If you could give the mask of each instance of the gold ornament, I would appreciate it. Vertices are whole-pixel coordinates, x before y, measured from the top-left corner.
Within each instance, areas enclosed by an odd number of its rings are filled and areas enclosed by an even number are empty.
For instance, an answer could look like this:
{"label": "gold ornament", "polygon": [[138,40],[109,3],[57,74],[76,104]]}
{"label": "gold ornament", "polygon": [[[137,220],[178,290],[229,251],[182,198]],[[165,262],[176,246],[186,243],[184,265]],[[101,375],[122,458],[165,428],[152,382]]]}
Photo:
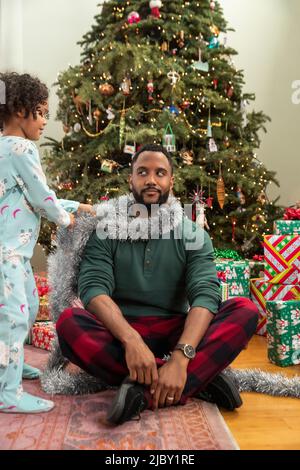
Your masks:
{"label": "gold ornament", "polygon": [[193,165],[194,156],[194,152],[192,150],[188,150],[186,149],[180,152],[180,156],[182,159],[184,164],[187,165]]}
{"label": "gold ornament", "polygon": [[266,191],[261,191],[258,196],[257,201],[258,202],[262,205],[265,205],[267,202],[267,196],[265,192]]}
{"label": "gold ornament", "polygon": [[85,102],[78,94],[77,97],[73,91],[72,95],[74,104],[75,104],[77,112],[81,115],[83,114],[83,110],[82,107]]}
{"label": "gold ornament", "polygon": [[164,41],[161,46],[161,50],[164,52],[167,52],[169,49],[169,45],[167,41]]}
{"label": "gold ornament", "polygon": [[110,173],[110,174],[116,169],[120,166],[118,163],[112,160],[111,160],[105,159],[107,160],[103,160],[101,166],[101,171],[106,173]]}
{"label": "gold ornament", "polygon": [[266,222],[265,216],[263,214],[259,214],[258,212],[252,217],[252,221],[257,223],[259,222],[265,224]]}
{"label": "gold ornament", "polygon": [[210,30],[215,36],[219,36],[220,32],[219,28],[215,25],[213,25],[215,24],[211,25]]}
{"label": "gold ornament", "polygon": [[217,183],[217,198],[221,209],[223,209],[225,202],[225,186],[224,181],[222,175],[221,165],[220,164],[220,168],[219,177]]}
{"label": "gold ornament", "polygon": [[101,95],[106,96],[111,96],[115,93],[115,89],[114,88],[111,84],[107,83],[103,84],[102,83],[99,87],[99,90],[101,94]]}
{"label": "gold ornament", "polygon": [[101,110],[98,108],[93,112],[93,116],[96,122],[96,132],[99,132],[99,121],[102,114]]}
{"label": "gold ornament", "polygon": [[184,31],[182,31],[184,30],[180,31],[178,42],[178,44],[179,48],[183,48],[185,46],[184,37]]}
{"label": "gold ornament", "polygon": [[227,148],[231,147],[230,146],[229,136],[228,138],[227,134],[224,139],[224,146]]}

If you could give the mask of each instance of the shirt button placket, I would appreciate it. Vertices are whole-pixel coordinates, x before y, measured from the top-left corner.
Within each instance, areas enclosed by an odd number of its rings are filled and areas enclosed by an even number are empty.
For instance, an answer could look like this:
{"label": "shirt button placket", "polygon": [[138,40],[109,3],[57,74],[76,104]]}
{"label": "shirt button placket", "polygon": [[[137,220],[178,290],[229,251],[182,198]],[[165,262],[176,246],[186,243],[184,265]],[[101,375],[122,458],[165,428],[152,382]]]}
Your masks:
{"label": "shirt button placket", "polygon": [[146,249],[145,264],[145,271],[147,272],[151,272],[151,249],[148,242]]}

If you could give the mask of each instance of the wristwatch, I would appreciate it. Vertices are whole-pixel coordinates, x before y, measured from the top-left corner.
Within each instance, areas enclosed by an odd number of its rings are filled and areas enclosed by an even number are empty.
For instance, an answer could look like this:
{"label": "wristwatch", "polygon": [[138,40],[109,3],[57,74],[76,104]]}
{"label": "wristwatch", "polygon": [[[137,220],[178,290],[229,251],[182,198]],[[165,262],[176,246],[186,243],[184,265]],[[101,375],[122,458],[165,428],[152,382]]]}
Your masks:
{"label": "wristwatch", "polygon": [[195,357],[196,353],[196,351],[194,347],[188,344],[180,344],[180,343],[175,346],[174,350],[181,350],[185,356],[186,357],[189,359],[193,359]]}

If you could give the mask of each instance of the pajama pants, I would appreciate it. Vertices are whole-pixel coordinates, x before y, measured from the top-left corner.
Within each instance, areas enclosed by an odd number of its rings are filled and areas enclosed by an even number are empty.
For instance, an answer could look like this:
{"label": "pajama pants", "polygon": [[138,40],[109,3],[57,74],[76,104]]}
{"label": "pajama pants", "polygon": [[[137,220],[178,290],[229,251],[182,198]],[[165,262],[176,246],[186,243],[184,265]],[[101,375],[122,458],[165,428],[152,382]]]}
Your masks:
{"label": "pajama pants", "polygon": [[29,260],[25,260],[22,256],[17,255],[0,259],[0,403],[10,402],[14,401],[14,397],[19,397],[22,393],[22,374],[24,359],[24,342],[27,336],[29,329],[35,321],[39,306],[39,300],[34,278]]}
{"label": "pajama pants", "polygon": [[[196,357],[188,363],[187,380],[180,403],[184,404],[188,397],[196,396],[213,378],[229,365],[246,345],[255,332],[258,320],[258,311],[253,302],[246,298],[234,298],[223,303],[207,330],[197,348]],[[64,356],[90,374],[101,379],[106,383],[113,386],[118,386],[129,373],[125,359],[124,349],[119,340],[115,339],[94,315],[83,309],[77,308],[71,308],[65,310],[61,315],[56,325],[60,345]],[[155,355],[158,368],[165,363],[164,356],[169,354],[177,343],[183,330],[186,317],[182,315],[174,315],[169,317],[126,317],[126,319],[135,330],[139,332],[144,341]]]}

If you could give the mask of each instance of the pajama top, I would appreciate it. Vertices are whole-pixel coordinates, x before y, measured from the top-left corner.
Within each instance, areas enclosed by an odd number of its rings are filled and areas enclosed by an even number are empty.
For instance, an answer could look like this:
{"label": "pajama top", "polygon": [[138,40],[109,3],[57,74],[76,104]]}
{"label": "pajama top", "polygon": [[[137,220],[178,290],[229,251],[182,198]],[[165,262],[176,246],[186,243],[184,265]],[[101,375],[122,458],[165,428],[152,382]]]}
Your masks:
{"label": "pajama top", "polygon": [[[119,307],[124,316],[167,316],[177,314],[187,315],[190,307],[203,307],[208,309],[211,313],[216,314],[220,306],[221,300],[219,280],[217,274],[212,243],[208,234],[204,230],[204,242],[201,248],[187,251],[184,239],[177,239],[171,230],[170,239],[151,239],[147,241],[120,241],[107,238],[103,240],[94,232],[87,243],[80,267],[79,280],[78,284],[80,297],[85,308],[94,297],[102,294],[110,296]],[[190,220],[187,224],[195,226]]]}
{"label": "pajama top", "polygon": [[78,202],[57,199],[55,193],[48,187],[44,173],[42,169],[39,155],[36,145],[31,141],[21,137],[9,136],[0,136],[0,257],[3,252],[8,254],[10,258],[14,256],[21,256],[25,259],[30,259],[33,254],[33,250],[39,235],[41,215],[60,226],[67,227],[70,223],[70,217],[67,211],[74,212],[80,207]]}

